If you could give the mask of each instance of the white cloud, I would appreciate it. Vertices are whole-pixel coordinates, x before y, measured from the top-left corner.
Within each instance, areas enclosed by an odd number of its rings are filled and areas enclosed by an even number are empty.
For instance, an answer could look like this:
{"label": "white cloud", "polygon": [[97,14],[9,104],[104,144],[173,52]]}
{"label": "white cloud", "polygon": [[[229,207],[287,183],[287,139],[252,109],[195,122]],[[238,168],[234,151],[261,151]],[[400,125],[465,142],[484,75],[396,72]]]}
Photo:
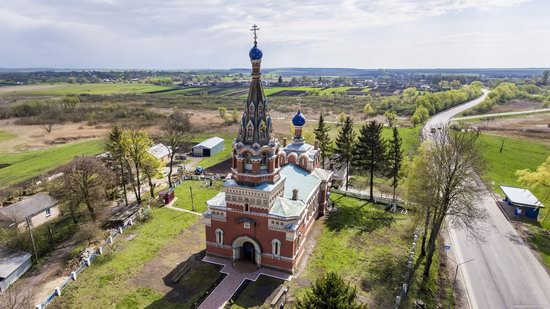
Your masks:
{"label": "white cloud", "polygon": [[[423,21],[442,16],[453,16],[472,10],[486,12],[518,6],[531,1],[527,0],[311,0],[300,1],[195,0],[4,0],[0,11],[0,40],[4,45],[0,52],[0,66],[7,67],[17,66],[138,67],[194,68],[203,67],[230,67],[246,65],[242,50],[251,44],[250,25],[256,23],[260,25],[260,45],[269,47],[273,66],[296,66],[300,65],[333,66],[345,65],[361,67],[373,64],[354,57],[340,57],[353,46],[362,51],[387,50],[387,46],[406,46],[423,40],[427,46],[441,36],[440,44],[447,44],[444,40],[454,40],[453,35],[460,36],[460,32],[450,33],[427,30],[436,38],[410,37],[397,37],[394,30],[406,32]],[[309,53],[308,59],[302,59],[292,54]],[[380,63],[387,64],[388,57],[381,57]],[[385,37],[392,37],[394,41],[388,41]],[[543,22],[541,27],[549,25]]]}

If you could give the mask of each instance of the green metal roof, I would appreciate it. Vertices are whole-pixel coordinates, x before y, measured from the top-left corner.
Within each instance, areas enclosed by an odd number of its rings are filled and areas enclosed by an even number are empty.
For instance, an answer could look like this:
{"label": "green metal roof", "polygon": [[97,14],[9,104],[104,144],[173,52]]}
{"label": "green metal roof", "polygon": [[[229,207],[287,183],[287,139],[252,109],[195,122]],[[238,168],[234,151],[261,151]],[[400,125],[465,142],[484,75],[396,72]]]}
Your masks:
{"label": "green metal roof", "polygon": [[286,165],[281,168],[280,175],[286,178],[285,186],[284,197],[291,199],[293,194],[293,189],[298,189],[298,199],[305,202],[310,194],[318,187],[321,182],[319,178],[295,164],[290,163]]}
{"label": "green metal roof", "polygon": [[290,217],[299,216],[302,212],[306,205],[305,203],[300,200],[294,200],[282,197],[277,197],[272,208],[269,213],[271,215],[275,215],[283,217]]}

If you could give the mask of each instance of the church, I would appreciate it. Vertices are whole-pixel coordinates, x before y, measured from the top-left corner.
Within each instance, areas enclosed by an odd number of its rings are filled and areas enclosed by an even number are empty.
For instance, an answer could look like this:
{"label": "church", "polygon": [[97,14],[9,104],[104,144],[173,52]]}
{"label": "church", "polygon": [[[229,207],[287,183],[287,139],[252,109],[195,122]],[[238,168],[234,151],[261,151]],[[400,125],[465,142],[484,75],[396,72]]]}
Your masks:
{"label": "church", "polygon": [[280,144],[273,134],[273,125],[269,112],[269,104],[262,87],[260,67],[263,54],[257,45],[256,26],[254,26],[254,45],[249,53],[252,66],[252,79],[237,137],[234,141],[232,153],[232,178],[224,183],[223,190],[207,202],[208,210],[203,214],[206,233],[206,254],[238,261],[245,261],[256,265],[293,273],[304,254],[305,248],[304,243],[316,219],[324,214],[327,208],[332,175],[331,171],[321,169],[321,152],[317,144],[313,145],[307,144],[302,136],[302,129],[306,122],[304,115],[299,110],[293,118],[294,136],[289,143],[285,137]]}

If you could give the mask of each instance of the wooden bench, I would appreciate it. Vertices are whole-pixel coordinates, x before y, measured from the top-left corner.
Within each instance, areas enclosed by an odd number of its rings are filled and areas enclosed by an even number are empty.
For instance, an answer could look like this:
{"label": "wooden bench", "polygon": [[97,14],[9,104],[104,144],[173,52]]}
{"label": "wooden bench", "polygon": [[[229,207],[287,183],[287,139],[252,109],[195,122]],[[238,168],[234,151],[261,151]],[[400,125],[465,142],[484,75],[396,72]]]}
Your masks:
{"label": "wooden bench", "polygon": [[185,264],[172,278],[172,282],[174,283],[177,283],[190,269],[189,265]]}
{"label": "wooden bench", "polygon": [[278,292],[271,302],[270,305],[271,308],[276,308],[278,303],[282,296],[286,294],[288,291],[288,287],[287,287],[283,285],[279,290]]}

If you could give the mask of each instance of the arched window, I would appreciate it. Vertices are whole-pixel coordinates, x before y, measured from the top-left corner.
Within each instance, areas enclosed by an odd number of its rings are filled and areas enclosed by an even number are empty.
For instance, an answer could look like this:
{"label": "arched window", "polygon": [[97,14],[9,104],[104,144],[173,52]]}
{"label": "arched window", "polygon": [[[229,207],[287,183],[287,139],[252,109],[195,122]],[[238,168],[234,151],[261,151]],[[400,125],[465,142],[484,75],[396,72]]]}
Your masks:
{"label": "arched window", "polygon": [[247,171],[251,171],[252,169],[251,154],[247,152],[243,155],[244,159],[244,170]]}
{"label": "arched window", "polygon": [[249,204],[247,203],[245,203],[244,211],[247,212],[249,212]]}
{"label": "arched window", "polygon": [[253,133],[254,129],[252,124],[250,122],[247,127],[247,131],[246,136],[247,140],[253,140]]}
{"label": "arched window", "polygon": [[262,117],[263,113],[263,104],[260,102],[258,105],[258,113],[259,117]]}
{"label": "arched window", "polygon": [[223,247],[223,239],[224,233],[222,229],[218,228],[217,230],[216,228],[216,242],[217,246],[222,247]]}
{"label": "arched window", "polygon": [[251,102],[249,108],[249,115],[251,118],[255,116],[254,113],[254,104],[255,103]]}
{"label": "arched window", "polygon": [[280,255],[281,242],[277,239],[273,239],[272,242],[272,253],[273,257],[279,257]]}
{"label": "arched window", "polygon": [[268,153],[265,152],[261,154],[261,158],[260,167],[261,170],[267,170],[268,158]]}

